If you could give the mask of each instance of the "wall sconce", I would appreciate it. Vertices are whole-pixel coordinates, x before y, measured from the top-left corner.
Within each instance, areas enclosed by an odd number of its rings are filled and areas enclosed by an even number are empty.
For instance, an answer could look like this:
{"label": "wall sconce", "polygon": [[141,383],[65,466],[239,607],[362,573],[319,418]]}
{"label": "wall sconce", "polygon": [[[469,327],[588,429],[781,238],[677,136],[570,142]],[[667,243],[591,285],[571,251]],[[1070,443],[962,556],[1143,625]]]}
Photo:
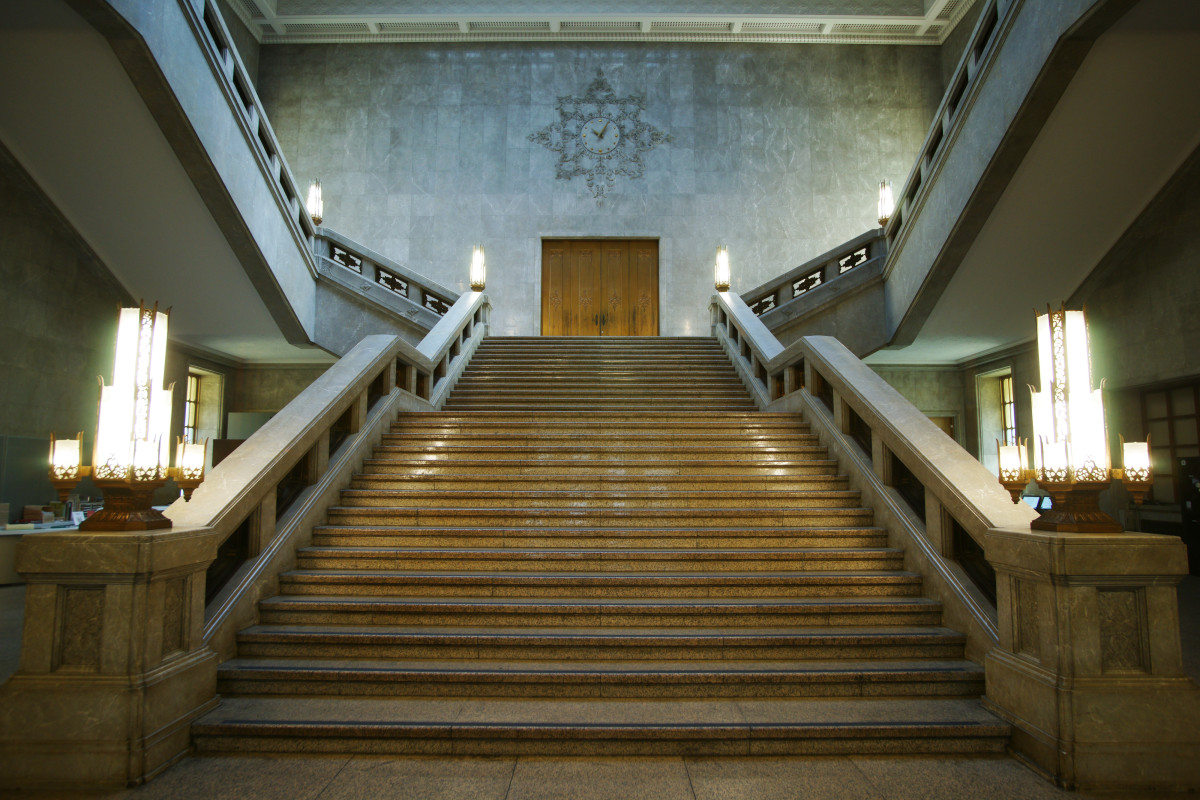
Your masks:
{"label": "wall sconce", "polygon": [[318,226],[322,224],[323,218],[323,203],[321,183],[317,178],[310,186],[307,197],[306,206],[308,212],[314,224]]}
{"label": "wall sconce", "polygon": [[886,227],[894,213],[895,209],[895,205],[891,181],[889,180],[882,180],[879,186],[878,209],[878,221],[881,227]]}
{"label": "wall sconce", "polygon": [[[1032,529],[1065,532],[1121,532],[1123,526],[1098,507],[1099,493],[1108,487],[1113,477],[1124,479],[1133,487],[1143,486],[1137,502],[1150,486],[1148,441],[1122,450],[1127,463],[1124,470],[1111,470],[1102,391],[1093,389],[1087,327],[1083,311],[1048,310],[1046,314],[1037,316],[1038,349],[1042,392],[1031,392],[1035,438],[1033,477],[1040,488],[1051,496],[1054,505],[1031,523]],[[1016,502],[1021,495],[1014,489],[1025,475],[1028,463],[1024,445],[999,447],[1001,482]]]}
{"label": "wall sconce", "polygon": [[170,476],[182,490],[185,501],[190,501],[193,492],[203,481],[205,472],[206,460],[207,439],[199,443],[186,443],[180,436],[177,440],[175,467],[170,470]]}
{"label": "wall sconce", "polygon": [[90,475],[92,469],[82,465],[82,432],[79,432],[76,438],[58,440],[51,434],[49,477],[57,492],[60,502],[66,502],[71,493],[83,477]]}
{"label": "wall sconce", "polygon": [[169,430],[172,408],[172,387],[163,388],[169,312],[143,306],[136,308],[121,308],[120,312],[112,386],[104,386],[102,378],[98,423],[92,470],[94,481],[104,494],[104,507],[80,524],[80,530],[147,530],[171,527],[171,521],[152,507],[153,493],[167,480],[169,459]]}
{"label": "wall sconce", "polygon": [[717,246],[714,270],[714,279],[716,291],[721,292],[725,292],[729,291],[731,278],[728,248],[724,245]]}
{"label": "wall sconce", "polygon": [[484,247],[481,245],[475,245],[473,249],[470,270],[470,286],[473,291],[480,292],[485,289],[486,279],[486,264]]}

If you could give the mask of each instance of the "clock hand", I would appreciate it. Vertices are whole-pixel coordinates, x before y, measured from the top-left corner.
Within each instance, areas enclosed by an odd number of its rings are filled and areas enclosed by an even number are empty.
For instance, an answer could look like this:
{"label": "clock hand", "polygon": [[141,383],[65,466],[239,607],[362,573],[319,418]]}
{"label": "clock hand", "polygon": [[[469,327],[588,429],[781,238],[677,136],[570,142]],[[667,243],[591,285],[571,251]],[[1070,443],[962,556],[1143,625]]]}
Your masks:
{"label": "clock hand", "polygon": [[597,135],[603,138],[605,134],[610,123],[606,122],[604,126],[601,130]]}

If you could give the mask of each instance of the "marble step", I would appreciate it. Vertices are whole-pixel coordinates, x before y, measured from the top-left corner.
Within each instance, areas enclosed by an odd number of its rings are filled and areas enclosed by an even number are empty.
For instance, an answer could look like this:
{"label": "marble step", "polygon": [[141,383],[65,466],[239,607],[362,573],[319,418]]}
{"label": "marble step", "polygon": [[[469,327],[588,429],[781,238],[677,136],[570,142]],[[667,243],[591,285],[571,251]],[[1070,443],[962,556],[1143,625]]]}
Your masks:
{"label": "marble step", "polygon": [[[668,399],[660,399],[655,401],[631,402],[619,399],[607,400],[600,398],[593,398],[568,401],[558,401],[545,399],[541,402],[492,400],[474,400],[459,402],[452,399],[446,403],[445,408],[464,411],[474,410],[489,411],[527,411],[534,408],[544,412],[574,412],[587,411],[608,412],[616,410],[623,410],[629,412],[662,410],[683,411],[695,408],[694,401],[688,398]],[[755,405],[748,399],[744,402],[721,401],[719,408],[730,410],[751,410]]]}
{"label": "marble step", "polygon": [[799,462],[784,460],[737,463],[733,466],[721,460],[699,459],[684,461],[672,459],[644,460],[635,465],[577,460],[565,460],[529,462],[522,459],[497,458],[487,459],[457,459],[452,462],[429,462],[418,459],[386,458],[364,459],[364,471],[408,475],[416,477],[435,475],[462,476],[466,475],[485,476],[496,474],[536,475],[561,477],[567,475],[624,478],[631,476],[659,477],[682,476],[702,477],[724,472],[743,477],[796,477],[837,474],[838,466],[836,460],[815,458]]}
{"label": "marble step", "polygon": [[743,525],[754,527],[799,527],[870,526],[873,522],[873,510],[848,504],[858,499],[854,498],[845,505],[833,507],[749,508],[523,508],[484,507],[472,508],[414,508],[391,506],[334,506],[328,509],[328,521],[332,525],[454,526],[554,527],[623,528],[657,526],[698,528]]}
{"label": "marble step", "polygon": [[560,548],[336,547],[305,547],[297,550],[297,562],[300,569],[332,570],[368,570],[404,568],[413,570],[546,572],[551,571],[612,573],[671,573],[703,570],[715,573],[734,572],[805,572],[898,570],[903,568],[903,551],[889,548],[806,548],[704,549]]}
{"label": "marble step", "polygon": [[338,659],[505,660],[563,662],[734,662],[766,661],[776,666],[802,661],[951,660],[962,659],[965,636],[942,627],[878,628],[717,629],[509,628],[503,629],[425,626],[411,627],[307,625],[295,626],[259,624],[238,633],[238,654],[244,658]]}
{"label": "marble step", "polygon": [[698,509],[738,509],[770,513],[787,508],[861,508],[861,497],[857,491],[815,489],[800,491],[747,491],[743,492],[666,490],[658,491],[597,491],[586,494],[570,490],[527,490],[523,491],[455,490],[426,491],[400,488],[375,489],[349,488],[341,491],[341,503],[347,506],[368,507],[516,509],[533,510],[594,509],[605,514],[622,509],[674,509],[683,513],[694,513]]}
{"label": "marble step", "polygon": [[983,709],[978,700],[965,698],[847,699],[572,700],[510,700],[379,698],[258,698],[229,698],[192,726],[193,743],[199,754],[287,754],[306,753],[510,756],[529,755],[622,756],[702,756],[973,754],[1004,753],[1011,727]]}
{"label": "marble step", "polygon": [[918,597],[664,599],[660,598],[580,598],[568,596],[557,598],[338,597],[298,595],[279,595],[260,602],[260,622],[267,624],[410,625],[645,627],[806,626],[940,625],[941,605],[935,601]]}
{"label": "marble step", "polygon": [[[718,436],[708,431],[698,434],[669,430],[628,432],[615,430],[594,430],[546,431],[531,427],[522,430],[460,431],[447,428],[436,428],[393,430],[382,435],[381,444],[385,446],[438,447],[495,446],[542,446],[550,448],[565,446],[600,445],[634,449],[712,445]],[[819,445],[819,437],[807,432],[737,434],[735,441],[744,449],[776,448]],[[734,439],[732,431],[723,435]]]}
{"label": "marble step", "polygon": [[670,492],[696,486],[719,486],[724,492],[745,487],[760,491],[799,492],[817,490],[845,490],[849,485],[848,477],[835,475],[810,475],[793,477],[778,475],[744,477],[736,475],[719,474],[695,476],[656,476],[622,475],[600,476],[499,475],[490,472],[471,476],[433,475],[410,475],[399,473],[358,473],[352,477],[349,489],[394,489],[405,488],[429,491],[573,491],[577,493],[588,493],[600,491],[625,492]]}
{"label": "marble step", "polygon": [[707,572],[651,574],[643,573],[553,572],[456,572],[404,569],[380,569],[376,570],[292,570],[279,576],[281,594],[395,596],[509,597],[518,598],[558,597],[607,598],[651,597],[674,598],[813,597],[918,597],[921,587],[920,575],[900,571],[850,572]]}
{"label": "marble step", "polygon": [[824,459],[828,457],[828,449],[818,444],[791,444],[775,447],[757,447],[740,443],[713,445],[686,442],[660,446],[635,446],[618,442],[606,443],[595,441],[561,444],[494,444],[484,438],[474,443],[464,444],[384,443],[374,448],[374,458],[419,458],[427,461],[461,459],[468,460],[504,456],[534,463],[543,461],[570,460],[617,462],[635,465],[643,461],[673,460],[683,462],[695,460],[720,460],[732,467],[745,463],[789,461],[800,461],[810,458]]}
{"label": "marble step", "polygon": [[881,528],[729,528],[721,530],[649,528],[525,528],[491,527],[425,528],[420,527],[323,525],[314,528],[311,545],[319,547],[562,548],[652,548],[688,550],[710,548],[830,547],[843,548],[865,547],[882,548],[887,546],[887,533]]}
{"label": "marble step", "polygon": [[964,660],[830,661],[716,661],[594,662],[467,659],[462,661],[369,659],[291,659],[238,656],[218,668],[218,693],[248,696],[271,695],[453,697],[661,698],[750,697],[949,697],[978,696],[984,688],[984,668]]}

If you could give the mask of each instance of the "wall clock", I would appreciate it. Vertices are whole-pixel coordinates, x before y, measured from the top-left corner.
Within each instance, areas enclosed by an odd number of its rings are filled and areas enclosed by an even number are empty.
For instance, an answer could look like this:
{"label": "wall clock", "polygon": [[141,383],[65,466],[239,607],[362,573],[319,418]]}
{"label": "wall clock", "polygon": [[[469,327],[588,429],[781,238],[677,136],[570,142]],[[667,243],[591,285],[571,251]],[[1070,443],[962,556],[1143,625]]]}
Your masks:
{"label": "wall clock", "polygon": [[556,100],[559,120],[530,135],[529,141],[542,145],[558,155],[556,178],[564,181],[583,176],[598,205],[602,204],[618,175],[635,180],[644,176],[644,154],[661,144],[671,141],[671,136],[641,118],[645,108],[644,96],[637,94],[618,97],[600,69],[583,96],[563,95]]}

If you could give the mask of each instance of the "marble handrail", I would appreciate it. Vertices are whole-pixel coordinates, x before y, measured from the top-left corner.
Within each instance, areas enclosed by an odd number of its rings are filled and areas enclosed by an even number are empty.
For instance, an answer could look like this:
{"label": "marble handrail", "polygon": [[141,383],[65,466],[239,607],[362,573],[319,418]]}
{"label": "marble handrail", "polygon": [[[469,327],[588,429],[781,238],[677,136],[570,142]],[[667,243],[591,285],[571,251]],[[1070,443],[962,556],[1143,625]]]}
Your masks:
{"label": "marble handrail", "polygon": [[[395,325],[402,334],[419,337],[428,331],[457,298],[457,293],[328,229],[316,226],[307,210],[302,187],[294,177],[250,77],[238,53],[215,0],[179,0],[192,17],[192,28],[245,135],[245,139],[260,163],[261,171],[298,246],[297,250],[311,278],[319,283],[324,280],[373,310],[373,315]],[[320,318],[324,315],[343,316],[347,307],[336,303],[329,309],[316,308],[310,336],[314,342],[334,352],[341,353],[354,342],[321,334]],[[349,257],[337,259],[338,250]],[[351,264],[356,261],[361,267],[356,271]]]}
{"label": "marble handrail", "polygon": [[[995,645],[998,635],[995,604],[956,561],[955,529],[964,531],[981,551],[986,548],[989,529],[1028,526],[1035,513],[1026,505],[1015,505],[991,473],[833,337],[806,336],[784,348],[736,293],[718,293],[712,304],[712,327],[761,410],[803,412],[825,445],[834,451],[892,536],[906,543],[906,557],[917,561],[931,591],[946,603],[947,622],[968,633],[968,653],[979,659]],[[893,458],[920,482],[924,493],[924,520],[897,491],[898,477]]]}
{"label": "marble handrail", "polygon": [[882,229],[873,229],[794,268],[769,281],[740,294],[752,311],[764,319],[769,328],[775,330],[799,313],[799,307],[828,300],[832,283],[837,279],[842,286],[851,280],[845,276],[852,274],[857,277],[869,272],[878,277],[888,253],[888,242]]}
{"label": "marble handrail", "polygon": [[919,156],[896,197],[895,209],[884,230],[889,245],[896,240],[915,208],[919,206],[921,196],[928,188],[937,169],[962,122],[961,111],[970,104],[964,102],[977,86],[979,77],[986,73],[989,60],[994,56],[996,48],[992,46],[1001,27],[1002,18],[1017,11],[1021,3],[1010,0],[984,0],[968,44],[952,76],[920,151]]}

